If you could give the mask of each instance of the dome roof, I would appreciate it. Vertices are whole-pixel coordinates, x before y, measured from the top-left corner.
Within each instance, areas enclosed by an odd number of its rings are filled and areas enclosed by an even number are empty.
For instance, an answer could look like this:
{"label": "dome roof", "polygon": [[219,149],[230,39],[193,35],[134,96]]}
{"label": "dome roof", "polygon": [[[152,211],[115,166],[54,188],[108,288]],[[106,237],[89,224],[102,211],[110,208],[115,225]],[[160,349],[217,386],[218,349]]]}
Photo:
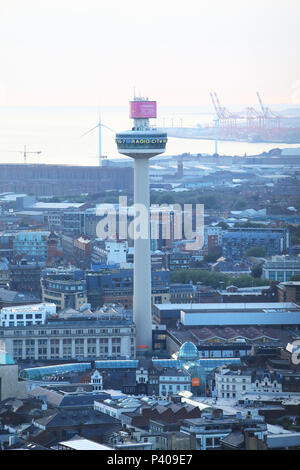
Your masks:
{"label": "dome roof", "polygon": [[181,347],[178,354],[178,359],[184,361],[194,361],[198,359],[199,355],[198,350],[194,343],[190,342],[185,342]]}

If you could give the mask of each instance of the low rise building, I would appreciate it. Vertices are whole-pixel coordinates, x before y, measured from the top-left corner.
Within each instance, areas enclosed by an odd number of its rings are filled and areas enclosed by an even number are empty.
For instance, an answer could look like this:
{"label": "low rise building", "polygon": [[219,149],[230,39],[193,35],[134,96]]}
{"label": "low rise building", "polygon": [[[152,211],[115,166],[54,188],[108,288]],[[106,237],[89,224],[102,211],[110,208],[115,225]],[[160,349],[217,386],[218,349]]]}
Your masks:
{"label": "low rise building", "polygon": [[280,283],[275,287],[277,287],[278,295],[278,300],[281,302],[292,302],[298,304],[300,304],[300,281],[289,281],[287,282]]}
{"label": "low rise building", "polygon": [[[225,289],[219,291],[220,296],[223,303],[239,303],[246,302],[244,303],[253,302],[278,302],[278,294],[275,283],[274,285],[268,286],[259,286],[255,287],[239,288],[233,285],[229,286]],[[287,300],[279,299],[280,302],[294,302],[294,300]]]}
{"label": "low rise building", "polygon": [[27,359],[39,360],[70,359],[86,358],[93,359],[98,358],[103,359],[125,357],[135,357],[135,325],[131,320],[116,316],[111,319],[91,316],[77,313],[66,319],[48,319],[44,325],[17,326],[5,327],[0,329],[0,339],[5,345],[6,350],[15,360],[20,361]]}
{"label": "low rise building", "polygon": [[15,264],[9,264],[10,288],[13,290],[26,293],[33,293],[36,295],[40,295],[41,289],[40,281],[42,269],[45,267],[45,262],[32,262],[22,259],[21,261]]}
{"label": "low rise building", "polygon": [[51,303],[39,303],[41,304],[26,305],[22,306],[6,307],[1,309],[1,327],[13,327],[22,326],[41,325],[45,324],[46,319],[47,315],[56,315],[56,305]]}
{"label": "low rise building", "polygon": [[262,278],[271,280],[276,281],[285,282],[290,281],[291,277],[295,276],[300,274],[300,257],[280,256],[272,256],[271,260],[267,260],[263,266]]}
{"label": "low rise building", "polygon": [[82,270],[74,268],[48,268],[43,270],[41,279],[42,293],[42,298],[43,302],[50,302],[56,304],[58,310],[62,310],[69,308],[78,309],[87,303],[87,290],[86,281],[84,278],[84,273]]}
{"label": "low rise building", "polygon": [[234,398],[239,399],[247,394],[260,393],[272,394],[275,396],[282,392],[282,386],[279,375],[266,370],[253,370],[249,369],[243,370],[239,369],[235,370],[231,370],[226,368],[221,368],[215,374],[215,390],[217,398]]}
{"label": "low rise building", "polygon": [[[296,304],[287,302],[279,303],[272,303],[267,302],[263,303],[259,303],[213,304],[194,304],[190,306],[185,306],[179,307],[180,311],[180,321],[183,326],[216,326],[220,325],[227,326],[231,326],[235,325],[244,326],[267,325],[272,326],[279,325],[283,327],[288,327],[292,325],[300,325],[300,307]],[[175,305],[160,305],[161,308],[169,307],[175,309]]]}
{"label": "low rise building", "polygon": [[155,324],[164,323],[168,320],[175,322],[180,322],[183,327],[224,326],[255,326],[259,325],[264,326],[268,326],[282,325],[284,328],[292,325],[300,325],[300,308],[297,304],[290,302],[252,302],[250,303],[208,303],[156,304],[153,306],[154,320]]}
{"label": "low rise building", "polygon": [[215,394],[217,398],[236,398],[241,396],[244,391],[246,393],[252,391],[251,373],[247,371],[243,371],[239,370],[235,371],[231,371],[228,369],[223,368],[218,372],[215,373]]}
{"label": "low rise building", "polygon": [[191,391],[192,380],[191,376],[188,372],[184,370],[180,370],[172,368],[167,368],[162,371],[159,376],[159,396],[165,396],[173,394],[177,394],[182,391]]}
{"label": "low rise building", "polygon": [[242,418],[227,416],[223,416],[221,410],[215,410],[211,416],[207,416],[195,419],[186,419],[179,430],[191,436],[191,448],[197,450],[212,450],[221,448],[221,441],[228,436],[235,430],[251,431],[258,439],[264,439],[264,437],[267,433],[267,427],[263,417],[250,415],[246,418]]}
{"label": "low rise building", "polygon": [[190,253],[174,252],[167,254],[167,260],[166,258],[167,268],[171,271],[173,271],[181,269],[188,269],[190,265],[191,260],[191,256]]}
{"label": "low rise building", "polygon": [[217,272],[233,277],[238,277],[244,275],[251,275],[251,271],[250,267],[247,263],[243,262],[231,262],[226,260],[222,260],[217,262],[212,265],[212,271]]}

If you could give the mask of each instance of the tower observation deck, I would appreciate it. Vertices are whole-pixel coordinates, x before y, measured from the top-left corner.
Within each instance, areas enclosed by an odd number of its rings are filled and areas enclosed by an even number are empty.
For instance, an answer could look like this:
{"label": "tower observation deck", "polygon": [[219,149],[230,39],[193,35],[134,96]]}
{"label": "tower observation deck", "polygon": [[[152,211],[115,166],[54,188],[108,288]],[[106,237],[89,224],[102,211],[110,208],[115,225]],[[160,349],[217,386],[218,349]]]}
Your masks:
{"label": "tower observation deck", "polygon": [[[134,299],[133,303],[134,313],[134,321],[136,325],[136,330],[137,350],[142,349],[152,350],[151,273],[150,236],[150,222],[149,218],[150,204],[149,181],[149,158],[164,153],[167,141],[167,134],[158,130],[154,127],[150,127],[149,122],[149,118],[156,118],[156,102],[143,98],[135,98],[130,103],[130,118],[134,120],[134,127],[130,130],[122,132],[116,134],[116,142],[119,153],[134,158],[134,201],[135,207],[141,205],[145,208],[147,215],[147,220],[141,222],[147,224],[146,230],[140,228],[141,220],[138,213],[134,220],[134,230],[135,234],[134,245]],[[139,229],[141,237],[138,235]]]}

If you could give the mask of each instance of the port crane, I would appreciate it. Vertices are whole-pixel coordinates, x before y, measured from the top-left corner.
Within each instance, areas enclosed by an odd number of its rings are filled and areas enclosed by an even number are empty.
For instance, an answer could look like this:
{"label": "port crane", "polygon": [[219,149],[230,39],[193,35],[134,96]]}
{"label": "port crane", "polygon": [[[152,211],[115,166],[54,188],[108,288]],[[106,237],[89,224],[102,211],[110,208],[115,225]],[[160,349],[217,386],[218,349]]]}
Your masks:
{"label": "port crane", "polygon": [[264,127],[268,127],[267,126],[268,121],[271,125],[272,120],[275,121],[275,125],[279,130],[280,126],[280,121],[281,117],[280,115],[275,113],[268,107],[264,106],[261,98],[259,92],[256,92],[260,106],[261,108],[264,121]]}
{"label": "port crane", "polygon": [[229,133],[236,129],[237,125],[237,120],[241,118],[241,116],[237,113],[233,113],[229,111],[226,107],[222,106],[221,105],[218,96],[216,92],[213,93],[209,93],[217,116],[218,122],[218,126],[223,127],[223,133],[226,129]]}
{"label": "port crane", "polygon": [[246,109],[246,113],[247,127],[249,130],[254,129],[260,129],[263,127],[264,121],[264,115],[252,107],[247,107]]}
{"label": "port crane", "polygon": [[24,164],[27,164],[27,154],[34,154],[38,155],[42,153],[42,151],[27,151],[26,146],[24,146],[24,150],[23,151],[19,150],[0,150],[2,152],[6,152],[19,153],[23,154]]}

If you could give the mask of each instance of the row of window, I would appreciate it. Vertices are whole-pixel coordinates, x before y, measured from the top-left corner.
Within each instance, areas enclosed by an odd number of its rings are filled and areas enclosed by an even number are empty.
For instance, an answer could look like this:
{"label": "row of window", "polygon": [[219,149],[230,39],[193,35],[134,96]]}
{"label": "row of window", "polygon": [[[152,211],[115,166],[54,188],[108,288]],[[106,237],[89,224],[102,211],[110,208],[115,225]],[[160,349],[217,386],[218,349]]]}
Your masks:
{"label": "row of window", "polygon": [[[124,333],[129,334],[128,330],[122,330],[118,328],[110,330],[104,329],[97,330],[96,329],[82,330],[42,330],[16,330],[12,332],[16,336],[22,336],[26,334],[26,336],[43,335],[71,335],[102,334],[122,334]],[[34,323],[39,326],[42,322],[38,321]],[[4,335],[4,330],[2,330],[2,335]],[[29,325],[30,321],[25,324]],[[14,325],[9,324],[12,328]],[[131,329],[131,333],[133,333],[133,329]],[[7,331],[6,331],[6,333],[12,333]],[[25,326],[23,325],[16,325],[19,326]]]}
{"label": "row of window", "polygon": [[26,321],[28,319],[33,319],[33,317],[37,319],[42,319],[42,314],[35,313],[37,314],[9,314],[9,315],[4,314],[3,317],[4,320],[8,319],[10,320],[14,320],[15,318],[18,320],[23,320],[25,316]]}
{"label": "row of window", "polygon": [[[37,344],[39,345],[44,344],[55,344],[59,344],[61,340],[63,345],[70,344],[74,341],[74,344],[84,344],[85,340],[88,344],[96,344],[97,340],[96,338],[89,338],[81,339],[75,338],[77,339],[70,339],[66,338],[64,339],[49,339],[29,340],[25,340],[25,345],[27,346]],[[24,344],[24,340],[13,340],[13,346],[21,346]],[[100,344],[108,344],[110,339],[106,338],[98,338]],[[112,344],[116,345],[121,343],[121,339],[119,338],[112,338]]]}

